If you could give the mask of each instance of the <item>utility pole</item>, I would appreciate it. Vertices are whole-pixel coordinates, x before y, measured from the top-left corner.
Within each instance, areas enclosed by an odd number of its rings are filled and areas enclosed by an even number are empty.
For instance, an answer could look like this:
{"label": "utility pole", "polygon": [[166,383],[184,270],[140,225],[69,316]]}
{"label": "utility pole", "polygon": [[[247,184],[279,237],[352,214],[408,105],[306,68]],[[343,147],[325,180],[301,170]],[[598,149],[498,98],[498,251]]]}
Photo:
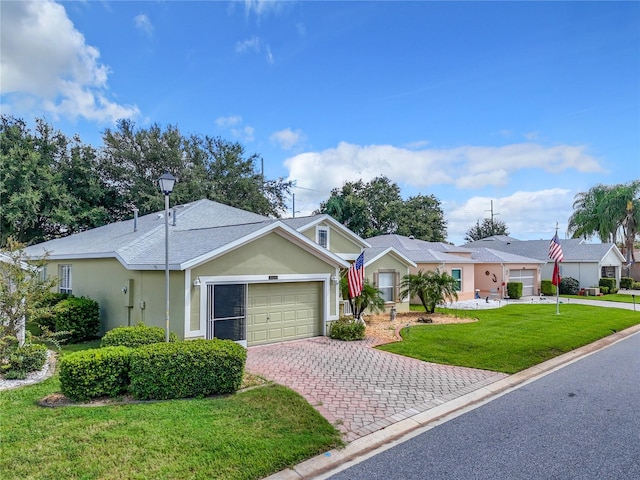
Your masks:
{"label": "utility pole", "polygon": [[490,210],[484,210],[486,211],[490,211],[491,215],[491,235],[494,235],[495,233],[494,220],[494,216],[499,215],[499,213],[494,213],[493,204],[493,200],[491,200],[491,206]]}

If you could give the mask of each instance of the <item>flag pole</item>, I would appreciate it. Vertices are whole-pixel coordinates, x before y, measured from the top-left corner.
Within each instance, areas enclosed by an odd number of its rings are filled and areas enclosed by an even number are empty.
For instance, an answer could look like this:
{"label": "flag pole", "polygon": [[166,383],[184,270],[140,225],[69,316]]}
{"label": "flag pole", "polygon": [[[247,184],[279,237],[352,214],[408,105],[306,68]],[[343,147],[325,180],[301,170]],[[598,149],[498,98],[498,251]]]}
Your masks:
{"label": "flag pole", "polygon": [[[558,280],[556,287],[556,314],[558,315],[560,314],[559,309],[559,293],[560,283]],[[557,277],[555,278],[559,278],[559,269],[558,262],[556,259],[555,264],[554,273],[555,275],[557,271]],[[557,232],[556,230],[556,234],[557,236]]]}

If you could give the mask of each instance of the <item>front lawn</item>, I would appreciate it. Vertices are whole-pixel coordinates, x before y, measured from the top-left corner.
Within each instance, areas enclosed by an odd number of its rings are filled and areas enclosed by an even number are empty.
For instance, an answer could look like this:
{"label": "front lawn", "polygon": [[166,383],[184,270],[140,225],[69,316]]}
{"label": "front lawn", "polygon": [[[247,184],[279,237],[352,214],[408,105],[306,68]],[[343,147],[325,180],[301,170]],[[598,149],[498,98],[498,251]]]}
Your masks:
{"label": "front lawn", "polygon": [[456,316],[467,315],[480,319],[476,323],[414,326],[401,330],[403,341],[377,347],[384,350],[430,362],[477,368],[508,373],[515,373],[554,357],[593,342],[610,334],[640,323],[640,314],[631,310],[564,304],[560,305],[560,315],[556,315],[556,304],[508,305],[498,309],[465,311],[456,309]]}
{"label": "front lawn", "polygon": [[61,408],[45,408],[37,405],[37,401],[50,393],[61,391],[57,375],[39,384],[0,393],[0,438],[2,442],[0,465],[3,479],[213,479],[258,479],[293,465],[303,460],[341,445],[340,433],[299,395],[285,387],[273,385],[223,397],[166,401],[93,407],[74,406]]}
{"label": "front lawn", "polygon": [[631,294],[623,293],[617,293],[615,294],[610,294],[599,296],[592,296],[570,295],[560,295],[560,298],[590,300],[605,301],[625,303],[638,303],[640,308],[640,295],[638,298],[634,298]]}

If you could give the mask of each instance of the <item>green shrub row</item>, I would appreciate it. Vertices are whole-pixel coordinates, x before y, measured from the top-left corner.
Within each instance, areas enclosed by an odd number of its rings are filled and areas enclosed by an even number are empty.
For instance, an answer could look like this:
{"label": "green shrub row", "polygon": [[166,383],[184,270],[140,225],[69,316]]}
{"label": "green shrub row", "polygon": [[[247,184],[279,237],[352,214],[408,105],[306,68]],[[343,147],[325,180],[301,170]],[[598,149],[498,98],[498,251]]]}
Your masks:
{"label": "green shrub row", "polygon": [[541,293],[546,296],[555,296],[556,294],[556,287],[557,286],[553,285],[552,280],[542,280],[541,283]]}
{"label": "green shrub row", "polygon": [[364,322],[358,320],[353,317],[345,317],[343,316],[331,324],[330,333],[330,338],[346,341],[361,340],[365,338],[365,330],[366,328]]}
{"label": "green shrub row", "polygon": [[[618,292],[618,288],[616,286],[616,279],[614,278],[600,278],[599,282],[599,286],[602,294],[607,294],[609,293],[614,294]],[[607,292],[603,291],[603,287],[607,289]]]}
{"label": "green shrub row", "polygon": [[74,400],[81,401],[104,396],[115,397],[127,392],[139,399],[161,399],[184,398],[235,392],[241,386],[246,358],[246,349],[233,341],[214,339],[149,344],[134,348],[122,346],[111,346],[77,352],[66,355],[60,361],[60,380],[63,394]]}
{"label": "green shrub row", "polygon": [[246,358],[246,349],[240,345],[230,340],[211,339],[187,341],[172,343],[160,343],[143,346],[134,350],[131,360],[131,381],[130,390],[137,399],[161,399],[182,398],[235,392],[241,386]]}
{"label": "green shrub row", "polygon": [[[164,328],[153,326],[147,326],[141,323],[134,326],[128,327],[121,327],[115,328],[107,332],[102,338],[101,343],[101,347],[114,346],[125,346],[135,348],[144,345],[164,342],[166,338],[166,334]],[[170,342],[178,342],[178,337],[175,332],[170,332],[169,339]]]}
{"label": "green shrub row", "polygon": [[62,357],[59,366],[61,389],[65,396],[77,401],[83,401],[99,397],[116,397],[126,392],[129,384],[129,366],[132,349],[121,346],[85,350],[72,353]]}
{"label": "green shrub row", "polygon": [[622,277],[620,280],[620,288],[623,289],[633,289],[634,279],[630,277]]}
{"label": "green shrub row", "polygon": [[522,297],[523,285],[521,282],[508,282],[506,286],[507,288],[507,294],[509,298],[514,299],[518,299]]}

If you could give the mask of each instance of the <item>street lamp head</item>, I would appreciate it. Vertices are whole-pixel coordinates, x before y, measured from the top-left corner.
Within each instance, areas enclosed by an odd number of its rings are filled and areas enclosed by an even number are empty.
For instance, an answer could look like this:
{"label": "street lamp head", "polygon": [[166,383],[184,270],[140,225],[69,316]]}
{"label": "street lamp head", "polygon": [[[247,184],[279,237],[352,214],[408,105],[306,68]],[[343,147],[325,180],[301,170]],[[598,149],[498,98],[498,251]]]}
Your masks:
{"label": "street lamp head", "polygon": [[168,173],[165,173],[160,177],[158,181],[161,192],[166,196],[170,195],[172,193],[176,180],[174,176]]}

